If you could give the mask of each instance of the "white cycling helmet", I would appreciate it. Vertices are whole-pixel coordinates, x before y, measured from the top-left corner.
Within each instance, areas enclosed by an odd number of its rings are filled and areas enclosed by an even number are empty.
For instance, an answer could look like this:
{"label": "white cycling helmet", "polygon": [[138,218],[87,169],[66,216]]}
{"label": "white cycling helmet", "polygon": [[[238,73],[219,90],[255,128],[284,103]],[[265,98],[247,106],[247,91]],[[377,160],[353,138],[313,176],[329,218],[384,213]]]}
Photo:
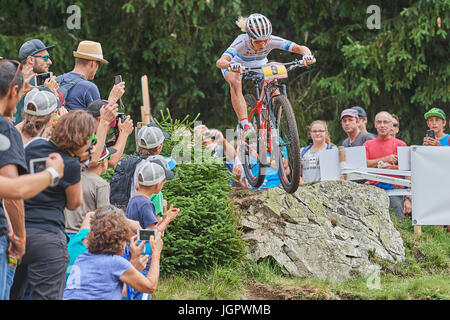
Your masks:
{"label": "white cycling helmet", "polygon": [[254,40],[266,40],[270,38],[272,31],[272,26],[269,20],[263,14],[255,13],[250,15],[247,19],[246,24],[246,31],[249,36]]}

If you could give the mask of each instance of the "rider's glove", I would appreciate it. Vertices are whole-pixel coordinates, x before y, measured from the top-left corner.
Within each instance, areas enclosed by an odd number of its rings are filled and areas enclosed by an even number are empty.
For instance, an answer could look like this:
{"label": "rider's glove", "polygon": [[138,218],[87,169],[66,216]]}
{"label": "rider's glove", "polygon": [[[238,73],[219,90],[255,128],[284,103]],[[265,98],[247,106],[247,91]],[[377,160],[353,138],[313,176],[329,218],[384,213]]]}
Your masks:
{"label": "rider's glove", "polygon": [[303,58],[303,60],[314,60],[315,59],[313,55],[304,55]]}
{"label": "rider's glove", "polygon": [[229,69],[232,70],[237,70],[241,68],[243,66],[239,63],[235,62],[231,63],[230,62]]}

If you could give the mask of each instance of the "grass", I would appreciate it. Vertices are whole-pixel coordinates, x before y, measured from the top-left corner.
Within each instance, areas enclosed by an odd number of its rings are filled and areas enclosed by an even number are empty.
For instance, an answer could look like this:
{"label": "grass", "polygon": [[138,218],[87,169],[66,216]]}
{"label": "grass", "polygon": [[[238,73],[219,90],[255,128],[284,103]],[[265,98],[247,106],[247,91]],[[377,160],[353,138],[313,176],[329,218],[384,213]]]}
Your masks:
{"label": "grass", "polygon": [[376,261],[380,266],[379,276],[372,279],[356,276],[350,280],[340,283],[308,278],[292,277],[285,275],[281,267],[271,259],[265,259],[259,262],[245,261],[240,267],[213,266],[210,272],[201,275],[185,277],[177,276],[172,276],[160,279],[159,286],[156,292],[152,297],[156,300],[201,300],[224,299],[340,299],[372,300],[376,299],[391,300],[404,300],[415,299],[450,300],[450,294],[450,233],[432,226],[422,226],[422,235],[415,234],[409,218],[402,222],[392,217],[393,222],[400,233],[404,241],[406,261],[393,266],[381,261]]}

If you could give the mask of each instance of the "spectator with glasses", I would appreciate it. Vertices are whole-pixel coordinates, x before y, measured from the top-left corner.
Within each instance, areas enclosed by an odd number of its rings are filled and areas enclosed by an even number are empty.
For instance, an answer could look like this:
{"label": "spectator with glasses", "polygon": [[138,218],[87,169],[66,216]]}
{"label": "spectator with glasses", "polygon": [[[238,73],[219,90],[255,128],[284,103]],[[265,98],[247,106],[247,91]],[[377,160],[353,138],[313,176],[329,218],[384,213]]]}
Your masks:
{"label": "spectator with glasses", "polygon": [[310,135],[312,139],[313,143],[305,147],[301,148],[300,152],[301,156],[301,174],[300,183],[303,184],[316,181],[320,181],[320,169],[319,154],[321,150],[323,150],[335,148],[335,145],[331,143],[327,125],[325,121],[320,120],[316,120],[311,123],[310,127]]}
{"label": "spectator with glasses", "polygon": [[[30,90],[36,85],[34,81],[34,75],[49,72],[49,69],[52,64],[52,61],[50,57],[49,51],[55,47],[54,45],[46,46],[40,39],[32,39],[24,43],[19,50],[19,60],[21,61],[22,69],[25,79],[25,83],[29,84],[29,88]],[[17,104],[17,110],[12,119],[16,125],[21,122],[23,117],[22,114],[24,103],[23,99]],[[53,93],[57,95],[58,86],[55,79],[56,77],[47,79],[45,85],[52,89]],[[28,93],[28,90],[25,90],[24,94]]]}
{"label": "spectator with glasses", "polygon": [[74,211],[82,204],[81,171],[80,162],[88,159],[92,143],[97,139],[94,134],[95,126],[95,121],[89,113],[80,110],[70,112],[62,116],[57,123],[50,139],[37,139],[31,142],[25,150],[26,164],[28,165],[32,159],[46,158],[52,153],[59,153],[64,161],[64,177],[59,180],[55,178],[51,186],[34,197],[25,201],[26,252],[17,268],[11,293],[11,299],[22,299],[24,292],[27,281],[31,288],[30,296],[32,300],[42,299],[57,300],[62,298],[66,270],[69,259],[67,248],[67,237],[65,233],[65,226],[64,207]]}

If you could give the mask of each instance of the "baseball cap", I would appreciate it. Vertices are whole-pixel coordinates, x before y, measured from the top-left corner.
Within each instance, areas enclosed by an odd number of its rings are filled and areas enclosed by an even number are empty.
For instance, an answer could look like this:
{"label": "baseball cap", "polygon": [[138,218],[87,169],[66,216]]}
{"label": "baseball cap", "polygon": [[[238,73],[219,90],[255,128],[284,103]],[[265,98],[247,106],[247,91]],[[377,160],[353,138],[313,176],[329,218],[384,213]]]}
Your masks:
{"label": "baseball cap", "polygon": [[424,114],[425,119],[427,119],[432,116],[442,118],[440,119],[446,120],[446,117],[444,111],[442,109],[434,107]]}
{"label": "baseball cap", "polygon": [[173,174],[170,170],[166,170],[164,167],[157,163],[153,162],[146,162],[140,170],[138,174],[138,184],[145,186],[152,186],[157,184],[164,180],[164,179],[169,180],[173,178]]}
{"label": "baseball cap", "polygon": [[140,130],[138,134],[138,145],[143,148],[145,149],[149,149],[154,148],[162,144],[166,137],[163,132],[159,127],[151,126],[145,126],[140,129]]}
{"label": "baseball cap", "polygon": [[24,60],[29,56],[36,54],[38,52],[45,50],[51,49],[55,47],[55,45],[47,46],[40,40],[38,39],[33,39],[24,43],[19,50],[19,59],[20,61]]}
{"label": "baseball cap", "polygon": [[156,155],[154,156],[150,156],[145,160],[148,162],[152,162],[156,163],[160,165],[165,169],[166,173],[166,178],[167,180],[171,180],[174,176],[173,172],[171,171],[176,165],[176,163],[174,159],[166,157],[160,155]]}
{"label": "baseball cap", "polygon": [[350,108],[353,109],[357,111],[358,113],[359,118],[367,118],[367,115],[365,111],[362,107],[358,106],[354,106]]}
{"label": "baseball cap", "polygon": [[103,99],[97,99],[88,104],[87,109],[87,111],[93,115],[96,118],[100,116],[100,110],[104,104],[105,105],[108,104],[108,101]]}
{"label": "baseball cap", "polygon": [[31,115],[40,116],[45,116],[50,114],[55,111],[58,106],[58,100],[54,94],[49,90],[45,90],[48,88],[34,88],[25,96],[24,103],[24,112]]}
{"label": "baseball cap", "polygon": [[349,116],[359,119],[359,117],[358,113],[355,109],[349,108],[344,110],[341,113],[340,119],[343,120],[341,119],[345,116]]}

